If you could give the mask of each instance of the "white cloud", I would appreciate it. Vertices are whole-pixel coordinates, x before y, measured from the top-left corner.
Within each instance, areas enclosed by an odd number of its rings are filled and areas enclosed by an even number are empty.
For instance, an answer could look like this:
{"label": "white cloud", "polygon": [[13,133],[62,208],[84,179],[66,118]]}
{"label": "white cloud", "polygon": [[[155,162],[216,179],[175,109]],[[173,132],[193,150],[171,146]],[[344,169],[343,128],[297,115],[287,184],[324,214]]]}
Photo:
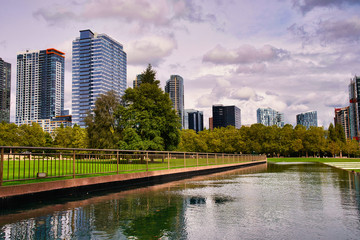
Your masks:
{"label": "white cloud", "polygon": [[165,57],[169,56],[177,46],[176,42],[173,38],[165,37],[154,36],[150,36],[139,40],[136,40],[128,44],[126,49],[128,58],[128,64],[135,65],[145,65],[149,63],[156,66],[163,61]]}

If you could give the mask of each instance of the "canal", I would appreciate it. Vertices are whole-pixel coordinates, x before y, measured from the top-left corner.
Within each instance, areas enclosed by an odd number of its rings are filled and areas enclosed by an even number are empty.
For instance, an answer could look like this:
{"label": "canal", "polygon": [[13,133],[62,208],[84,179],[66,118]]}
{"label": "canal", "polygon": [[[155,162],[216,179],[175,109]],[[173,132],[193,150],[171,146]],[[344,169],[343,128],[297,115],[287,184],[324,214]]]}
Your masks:
{"label": "canal", "polygon": [[25,203],[17,209],[0,209],[0,239],[360,239],[360,186],[359,177],[349,172],[317,163],[269,163],[262,165],[168,183],[123,191],[114,190],[104,193],[90,193],[85,196],[73,198],[62,198],[45,202]]}

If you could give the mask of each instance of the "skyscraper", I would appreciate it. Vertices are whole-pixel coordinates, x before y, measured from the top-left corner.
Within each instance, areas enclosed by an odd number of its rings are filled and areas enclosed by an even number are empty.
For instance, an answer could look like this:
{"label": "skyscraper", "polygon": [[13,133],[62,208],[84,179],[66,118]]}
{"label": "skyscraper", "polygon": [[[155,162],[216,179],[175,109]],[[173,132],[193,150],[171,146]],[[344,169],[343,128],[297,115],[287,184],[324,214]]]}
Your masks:
{"label": "skyscraper", "polygon": [[0,58],[0,123],[3,121],[10,123],[10,104],[11,84],[11,64],[4,61]]}
{"label": "skyscraper", "polygon": [[284,125],[284,118],[283,114],[277,111],[270,108],[258,108],[257,111],[257,123],[260,123],[266,126],[271,126],[276,125],[279,127],[283,127]]}
{"label": "skyscraper", "polygon": [[64,53],[53,48],[44,50],[20,52],[17,56],[17,74],[16,97],[16,124],[20,125],[26,122],[41,119],[49,119],[61,114],[61,112],[64,108]]}
{"label": "skyscraper", "polygon": [[133,88],[139,87],[142,82],[142,74],[138,74],[135,79],[134,81],[133,79]]}
{"label": "skyscraper", "polygon": [[235,106],[212,105],[213,119],[213,128],[221,127],[225,127],[231,125],[236,127],[234,128],[240,128],[241,126],[241,109]]}
{"label": "skyscraper", "polygon": [[181,76],[177,75],[171,75],[169,80],[167,80],[165,88],[165,92],[169,94],[169,96],[173,103],[173,108],[175,109],[179,116],[181,121],[182,127],[183,129],[185,125],[184,120],[184,84],[183,79]]}
{"label": "skyscraper", "polygon": [[201,111],[196,110],[192,109],[185,109],[184,113],[185,113],[184,121],[185,123],[184,128],[187,129],[192,129],[196,131],[197,132],[202,131],[204,127],[203,126],[203,112]]}
{"label": "skyscraper", "polygon": [[349,89],[349,102],[350,100],[349,109],[350,130],[350,138],[353,139],[359,140],[360,135],[359,130],[360,130],[359,126],[359,122],[360,104],[359,105],[360,99],[360,77],[356,76],[354,76],[354,78],[350,80]]}
{"label": "skyscraper", "polygon": [[303,113],[296,115],[297,125],[302,125],[306,127],[308,129],[312,126],[317,127],[317,113],[316,111],[312,111],[312,112]]}
{"label": "skyscraper", "polygon": [[113,89],[119,98],[123,95],[126,88],[126,67],[127,65],[126,54],[123,49],[123,45],[108,36],[104,34],[98,34],[94,33],[90,30],[82,30],[80,33],[80,37],[73,41],[72,78],[72,117],[73,123],[77,123],[81,126],[85,126],[84,119],[89,111],[91,111],[95,105],[95,101],[100,94],[104,94]]}
{"label": "skyscraper", "polygon": [[343,128],[345,133],[345,137],[348,139],[352,139],[350,137],[350,124],[349,111],[349,107],[345,107],[343,108],[335,108],[335,112],[334,123],[335,125],[340,124]]}

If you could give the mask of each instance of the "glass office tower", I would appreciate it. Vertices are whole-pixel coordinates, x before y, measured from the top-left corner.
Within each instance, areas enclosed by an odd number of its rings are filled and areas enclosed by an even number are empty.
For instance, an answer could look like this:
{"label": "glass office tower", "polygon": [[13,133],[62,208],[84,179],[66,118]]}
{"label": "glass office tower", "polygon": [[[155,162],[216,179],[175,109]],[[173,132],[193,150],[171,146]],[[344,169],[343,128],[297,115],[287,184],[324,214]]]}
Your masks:
{"label": "glass office tower", "polygon": [[226,127],[230,125],[233,126],[238,129],[241,127],[241,109],[235,106],[224,106],[220,104],[221,105],[213,105],[212,107],[213,121],[213,128],[215,128]]}
{"label": "glass office tower", "polygon": [[203,131],[204,127],[203,126],[203,113],[204,112],[193,109],[185,109],[184,113],[185,113],[184,119],[185,125],[184,124],[184,129],[192,129],[196,131],[196,132]]}
{"label": "glass office tower", "polygon": [[302,125],[306,127],[308,129],[312,126],[317,127],[317,111],[313,111],[311,112],[303,113],[296,115],[297,125]]}
{"label": "glass office tower", "polygon": [[0,122],[4,121],[8,123],[10,122],[10,105],[11,85],[11,64],[4,61],[0,58]]}
{"label": "glass office tower", "polygon": [[165,92],[169,94],[170,99],[171,99],[173,104],[173,108],[175,109],[179,116],[181,121],[182,128],[186,127],[185,126],[184,117],[184,84],[183,79],[181,76],[177,75],[171,75],[169,80],[167,80],[165,88]]}
{"label": "glass office tower", "polygon": [[52,48],[50,49],[35,51],[27,51],[18,53],[17,58],[16,107],[16,124],[20,125],[30,121],[34,121],[40,119],[49,119],[54,117],[60,115],[64,108],[64,53]]}
{"label": "glass office tower", "polygon": [[281,113],[277,111],[270,108],[258,108],[257,111],[257,123],[260,123],[266,126],[271,126],[275,125],[279,127],[283,127],[284,125],[284,115]]}
{"label": "glass office tower", "polygon": [[121,44],[115,40],[104,34],[98,34],[94,33],[90,30],[82,30],[80,33],[80,37],[73,41],[72,77],[72,122],[78,124],[84,128],[85,124],[83,120],[90,111],[94,108],[97,97],[113,89],[119,98],[123,95],[126,88],[126,68],[127,64],[126,55]]}

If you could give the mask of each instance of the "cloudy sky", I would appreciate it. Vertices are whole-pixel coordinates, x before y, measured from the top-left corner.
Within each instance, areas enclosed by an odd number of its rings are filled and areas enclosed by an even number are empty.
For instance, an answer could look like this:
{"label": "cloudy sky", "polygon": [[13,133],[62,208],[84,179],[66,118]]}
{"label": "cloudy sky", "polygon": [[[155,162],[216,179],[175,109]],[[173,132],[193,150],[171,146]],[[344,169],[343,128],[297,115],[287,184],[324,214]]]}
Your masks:
{"label": "cloudy sky", "polygon": [[286,123],[295,124],[297,113],[318,110],[318,124],[327,128],[328,124],[333,121],[334,107],[348,106],[348,86],[350,79],[356,74],[360,74],[360,0],[197,0],[193,1],[179,0],[62,0],[0,0],[0,57],[12,64],[12,121],[15,115],[16,53],[27,49],[32,50],[54,48],[66,52],[65,99],[65,108],[71,109],[71,54],[72,41],[79,36],[79,30],[90,29],[94,32],[106,34],[123,44],[128,57],[127,80],[130,87],[135,76],[143,71],[150,62],[157,71],[157,77],[163,86],[172,74],[182,75],[185,83],[185,108],[193,108],[204,111],[206,127],[211,113],[211,105],[216,104],[235,105],[242,109],[242,124],[251,124],[256,122],[256,109],[260,107],[270,107],[284,113]]}

